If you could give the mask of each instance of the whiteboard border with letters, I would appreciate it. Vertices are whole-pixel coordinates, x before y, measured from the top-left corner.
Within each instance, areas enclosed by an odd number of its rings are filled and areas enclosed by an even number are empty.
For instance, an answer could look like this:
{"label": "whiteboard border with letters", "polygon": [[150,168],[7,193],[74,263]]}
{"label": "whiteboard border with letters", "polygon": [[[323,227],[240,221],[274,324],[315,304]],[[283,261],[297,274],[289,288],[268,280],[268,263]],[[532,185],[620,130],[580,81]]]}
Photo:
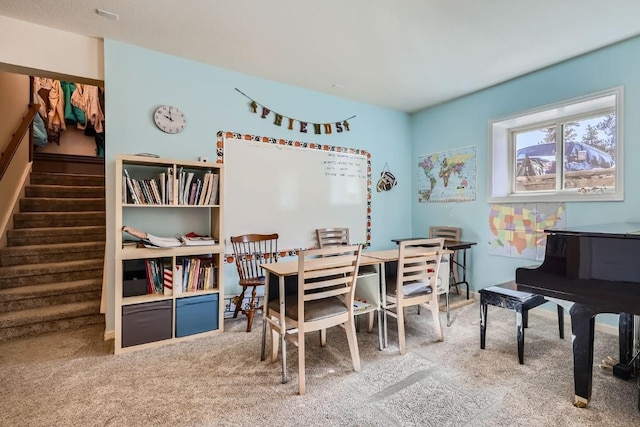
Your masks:
{"label": "whiteboard border with letters", "polygon": [[[217,161],[225,164],[225,222],[223,226],[227,255],[233,257],[229,239],[231,235],[255,233],[263,234],[276,233],[280,234],[279,245],[280,256],[295,255],[297,250],[317,247],[314,228],[335,227],[349,227],[351,243],[361,243],[366,246],[370,245],[371,233],[371,172],[370,153],[364,150],[321,144],[231,132],[219,131],[217,135]],[[270,178],[269,171],[273,170],[275,180],[277,171],[282,170],[292,175],[287,180],[304,180],[313,192],[312,184],[321,185],[327,178],[326,169],[320,169],[321,177],[314,181],[309,181],[308,171],[299,169],[306,160],[318,169],[316,156],[320,156],[321,162],[331,164],[332,159],[350,160],[353,170],[358,170],[358,177],[342,178],[344,183],[350,184],[357,183],[360,201],[344,214],[350,218],[345,222],[340,218],[331,218],[331,213],[325,214],[322,219],[309,219],[314,223],[296,224],[286,218],[299,219],[305,212],[299,212],[294,216],[284,214],[275,207],[273,203],[264,203],[265,198],[280,198],[283,192]],[[279,169],[271,165],[264,166],[269,156],[280,156],[273,153],[281,153],[283,160],[288,163],[285,168]],[[248,143],[242,151],[243,158],[239,160],[237,147],[227,150],[225,159],[225,143]],[[290,156],[309,153],[313,158],[309,156],[299,157],[300,162],[291,162]],[[247,162],[240,175],[237,175],[239,168],[236,164],[240,161]],[[335,210],[335,216],[340,214],[339,209],[329,209],[329,206],[321,206],[326,213]],[[242,220],[248,223],[246,228],[237,224]],[[261,209],[257,201],[262,200],[265,208]],[[233,197],[241,193],[243,197]],[[305,209],[299,205],[297,209]]]}

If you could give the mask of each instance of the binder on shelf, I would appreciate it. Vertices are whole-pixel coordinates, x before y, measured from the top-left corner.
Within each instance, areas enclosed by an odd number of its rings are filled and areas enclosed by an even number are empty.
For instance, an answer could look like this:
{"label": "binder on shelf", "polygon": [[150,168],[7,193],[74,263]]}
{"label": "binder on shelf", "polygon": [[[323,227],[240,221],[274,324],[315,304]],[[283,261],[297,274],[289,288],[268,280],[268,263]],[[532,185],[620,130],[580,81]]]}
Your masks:
{"label": "binder on shelf", "polygon": [[163,285],[164,295],[173,295],[173,270],[170,263],[164,263],[163,268]]}

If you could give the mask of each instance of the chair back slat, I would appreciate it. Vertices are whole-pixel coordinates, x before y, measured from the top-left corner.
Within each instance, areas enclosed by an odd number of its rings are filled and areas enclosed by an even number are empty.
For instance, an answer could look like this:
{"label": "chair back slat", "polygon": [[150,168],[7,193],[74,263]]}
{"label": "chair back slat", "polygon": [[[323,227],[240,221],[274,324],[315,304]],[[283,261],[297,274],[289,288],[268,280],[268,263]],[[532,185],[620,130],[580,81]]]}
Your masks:
{"label": "chair back slat", "polygon": [[300,251],[298,261],[298,308],[302,316],[305,302],[340,296],[344,297],[345,305],[351,315],[353,310],[353,296],[361,255],[361,244]]}
{"label": "chair back slat", "polygon": [[429,229],[429,238],[443,238],[447,240],[452,240],[459,241],[461,238],[461,228],[457,227],[445,226],[430,226]]}
{"label": "chair back slat", "polygon": [[424,287],[430,286],[433,291],[436,288],[444,241],[443,237],[432,239],[417,239],[400,242],[398,267],[396,280],[398,299],[406,296],[405,290],[409,289],[414,290]]}
{"label": "chair back slat", "polygon": [[263,271],[260,265],[266,263],[278,262],[278,255],[277,242],[279,237],[277,233],[272,234],[250,234],[230,237],[235,257],[235,261],[239,277],[241,281],[255,279],[264,276]]}
{"label": "chair back slat", "polygon": [[322,228],[316,229],[316,233],[318,241],[319,248],[323,248],[337,246],[344,246],[350,244],[349,235],[349,228]]}

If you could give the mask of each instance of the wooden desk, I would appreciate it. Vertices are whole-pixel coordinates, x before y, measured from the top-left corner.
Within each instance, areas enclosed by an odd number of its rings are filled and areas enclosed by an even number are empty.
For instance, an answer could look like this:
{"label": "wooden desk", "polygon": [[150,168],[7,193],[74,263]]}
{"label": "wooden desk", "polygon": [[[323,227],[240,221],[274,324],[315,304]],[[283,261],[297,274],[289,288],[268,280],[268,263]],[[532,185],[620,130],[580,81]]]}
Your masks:
{"label": "wooden desk", "polygon": [[[453,272],[453,268],[461,267],[462,271],[462,280],[457,282],[450,283],[450,286],[455,286],[463,284],[466,285],[466,299],[469,300],[469,284],[466,277],[467,265],[467,250],[478,243],[472,242],[460,241],[445,239],[443,247],[448,250],[455,251],[461,250],[463,254],[461,263],[457,259],[451,258],[452,262],[450,264],[451,268],[451,272]],[[412,238],[393,239],[391,240],[397,244],[403,241],[418,239],[425,239],[425,237],[416,237]]]}

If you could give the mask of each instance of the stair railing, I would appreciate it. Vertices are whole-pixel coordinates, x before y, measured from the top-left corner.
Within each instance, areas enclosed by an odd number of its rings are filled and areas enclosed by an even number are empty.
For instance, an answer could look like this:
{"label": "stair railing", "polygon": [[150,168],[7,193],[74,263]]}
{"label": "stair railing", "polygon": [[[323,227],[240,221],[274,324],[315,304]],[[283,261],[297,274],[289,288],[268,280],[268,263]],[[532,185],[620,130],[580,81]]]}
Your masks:
{"label": "stair railing", "polygon": [[[22,120],[2,155],[0,158],[0,193],[4,194],[0,203],[0,247],[6,247],[7,243],[6,233],[8,228],[12,228],[12,216],[17,207],[17,203],[22,192],[30,170],[30,166],[33,160],[33,140],[32,123],[39,109],[39,104],[34,104],[29,107],[27,114]],[[25,138],[26,131],[30,131],[29,138]],[[24,139],[28,141],[25,147]]]}
{"label": "stair railing", "polygon": [[[11,162],[18,150],[26,132],[31,129],[31,124],[40,107],[40,104],[32,104],[27,114],[23,119],[16,132],[13,136],[5,151],[0,158],[0,181],[2,180]],[[29,162],[31,162],[33,158],[33,145],[30,137],[29,139],[30,144],[29,155]]]}

